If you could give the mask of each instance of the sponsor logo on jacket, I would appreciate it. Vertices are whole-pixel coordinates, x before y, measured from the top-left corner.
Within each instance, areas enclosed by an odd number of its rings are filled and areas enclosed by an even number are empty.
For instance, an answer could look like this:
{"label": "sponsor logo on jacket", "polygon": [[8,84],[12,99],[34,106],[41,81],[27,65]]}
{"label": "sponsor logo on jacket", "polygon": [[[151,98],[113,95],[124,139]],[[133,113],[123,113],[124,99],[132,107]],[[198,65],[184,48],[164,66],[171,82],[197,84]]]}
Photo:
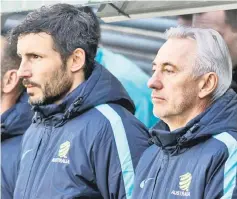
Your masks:
{"label": "sponsor logo on jacket", "polygon": [[52,159],[52,162],[57,163],[70,164],[70,160],[68,159],[67,155],[70,149],[70,143],[71,142],[67,141],[63,143],[62,143],[59,148],[58,155],[58,157]]}
{"label": "sponsor logo on jacket", "polygon": [[150,181],[156,179],[154,178],[148,178],[144,180],[140,183],[140,188],[143,189],[146,183]]}
{"label": "sponsor logo on jacket", "polygon": [[171,193],[172,195],[181,196],[186,196],[184,197],[190,196],[190,193],[189,188],[191,184],[192,178],[192,177],[191,173],[187,172],[189,173],[184,174],[179,177],[180,178],[179,185],[180,190],[176,191],[177,190],[173,190]]}

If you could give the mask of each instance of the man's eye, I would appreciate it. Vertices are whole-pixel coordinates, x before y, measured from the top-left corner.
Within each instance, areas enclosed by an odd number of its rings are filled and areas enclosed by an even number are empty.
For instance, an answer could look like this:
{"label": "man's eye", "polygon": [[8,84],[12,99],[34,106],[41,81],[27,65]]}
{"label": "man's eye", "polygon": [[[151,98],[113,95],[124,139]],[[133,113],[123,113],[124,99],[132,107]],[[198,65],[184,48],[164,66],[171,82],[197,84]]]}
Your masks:
{"label": "man's eye", "polygon": [[40,58],[40,56],[36,55],[32,55],[33,58],[36,59]]}
{"label": "man's eye", "polygon": [[157,71],[156,69],[152,69],[152,71],[151,75],[155,74]]}
{"label": "man's eye", "polygon": [[31,54],[30,57],[32,59],[38,59],[42,57],[36,54]]}
{"label": "man's eye", "polygon": [[169,69],[164,69],[165,72],[170,73],[174,73],[174,71]]}

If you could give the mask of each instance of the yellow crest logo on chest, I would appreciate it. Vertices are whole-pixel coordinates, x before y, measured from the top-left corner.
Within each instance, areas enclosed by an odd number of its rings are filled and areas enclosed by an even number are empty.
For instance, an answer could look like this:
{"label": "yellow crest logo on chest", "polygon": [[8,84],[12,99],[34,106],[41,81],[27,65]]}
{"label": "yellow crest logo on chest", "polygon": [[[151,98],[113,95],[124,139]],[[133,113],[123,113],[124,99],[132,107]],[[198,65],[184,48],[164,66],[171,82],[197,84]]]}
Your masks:
{"label": "yellow crest logo on chest", "polygon": [[189,172],[185,174],[180,176],[179,179],[180,177],[179,188],[183,191],[189,191],[189,188],[191,183],[192,177],[191,172],[190,174]]}
{"label": "yellow crest logo on chest", "polygon": [[61,144],[59,149],[58,156],[61,158],[67,158],[67,155],[69,151],[70,147],[70,143],[71,142],[67,141]]}

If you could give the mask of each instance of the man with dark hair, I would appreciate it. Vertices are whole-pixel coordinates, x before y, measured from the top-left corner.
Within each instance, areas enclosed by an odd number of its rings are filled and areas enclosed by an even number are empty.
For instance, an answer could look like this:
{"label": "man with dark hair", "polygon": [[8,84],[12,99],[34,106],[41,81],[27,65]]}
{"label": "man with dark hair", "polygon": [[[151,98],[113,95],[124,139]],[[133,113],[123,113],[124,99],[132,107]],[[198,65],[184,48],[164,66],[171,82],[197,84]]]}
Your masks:
{"label": "man with dark hair", "polygon": [[44,7],[29,14],[23,22],[12,31],[11,38],[12,44],[16,43],[18,55],[22,58],[18,74],[21,77],[29,95],[29,100],[35,113],[32,124],[25,134],[22,145],[22,153],[19,173],[14,194],[14,198],[57,198],[131,198],[134,178],[134,170],[141,155],[148,146],[147,140],[149,135],[144,125],[133,116],[134,110],[133,103],[119,81],[102,66],[94,61],[100,34],[99,23],[94,17],[83,10],[68,4],[58,4],[48,7]]}
{"label": "man with dark hair", "polygon": [[17,70],[20,64],[20,61],[17,55],[15,50],[9,45],[5,36],[1,36],[1,163],[1,194],[2,198],[7,199],[13,198],[13,193],[16,181],[18,168],[20,159],[20,149],[22,136],[31,123],[32,113],[29,105],[27,102],[27,94],[23,92],[24,87],[23,87],[21,82],[17,76]]}
{"label": "man with dark hair", "polygon": [[235,10],[217,11],[198,14],[195,14],[193,18],[193,25],[194,27],[207,28],[211,28],[219,32],[223,37],[228,46],[232,60],[233,68],[233,74],[231,87],[237,92],[237,9],[233,9]]}

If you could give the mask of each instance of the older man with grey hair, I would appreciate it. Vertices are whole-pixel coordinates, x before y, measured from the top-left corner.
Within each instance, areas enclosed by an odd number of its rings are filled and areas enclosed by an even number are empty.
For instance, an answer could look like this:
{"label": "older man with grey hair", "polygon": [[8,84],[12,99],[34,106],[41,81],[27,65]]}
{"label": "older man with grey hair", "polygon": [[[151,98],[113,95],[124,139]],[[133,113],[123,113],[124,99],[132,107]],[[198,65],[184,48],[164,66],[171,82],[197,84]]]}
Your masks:
{"label": "older man with grey hair", "polygon": [[218,32],[210,29],[186,28],[179,27],[170,29],[167,33],[168,39],[166,43],[162,46],[152,64],[153,74],[147,85],[152,89],[152,99],[154,106],[153,113],[162,120],[151,129],[152,138],[150,139],[152,145],[145,151],[138,164],[136,171],[135,185],[133,195],[133,199],[171,199],[183,197],[193,199],[218,199],[220,198],[237,199],[237,193],[236,183],[237,167],[237,94],[230,88],[232,73],[232,64],[229,52],[225,42]]}

